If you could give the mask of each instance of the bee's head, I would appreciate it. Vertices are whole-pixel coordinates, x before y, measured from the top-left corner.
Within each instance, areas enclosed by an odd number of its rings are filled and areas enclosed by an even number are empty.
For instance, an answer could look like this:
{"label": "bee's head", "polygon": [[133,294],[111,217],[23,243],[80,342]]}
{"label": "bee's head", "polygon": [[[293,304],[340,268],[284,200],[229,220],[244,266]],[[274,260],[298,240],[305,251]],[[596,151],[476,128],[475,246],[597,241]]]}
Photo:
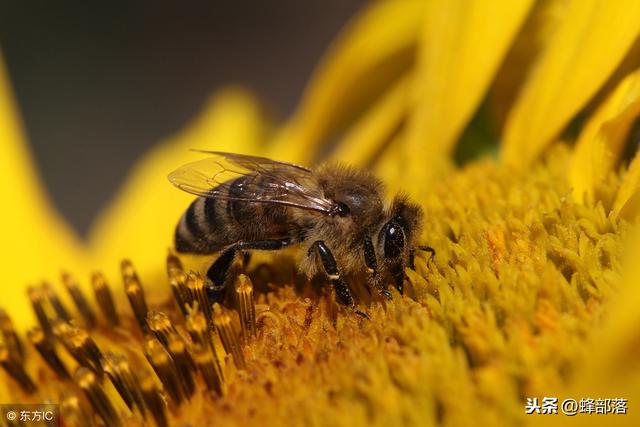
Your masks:
{"label": "bee's head", "polygon": [[320,183],[326,197],[334,202],[331,214],[332,217],[348,218],[359,225],[364,230],[368,224],[374,224],[380,221],[384,213],[382,183],[371,174],[340,165],[332,165],[331,169],[323,168]]}
{"label": "bee's head", "polygon": [[379,233],[378,240],[383,252],[384,263],[394,280],[397,288],[402,293],[404,274],[404,269],[407,263],[409,252],[415,245],[415,241],[420,231],[422,220],[422,209],[417,205],[409,202],[406,196],[400,195],[395,198],[391,207],[389,220],[384,224]]}

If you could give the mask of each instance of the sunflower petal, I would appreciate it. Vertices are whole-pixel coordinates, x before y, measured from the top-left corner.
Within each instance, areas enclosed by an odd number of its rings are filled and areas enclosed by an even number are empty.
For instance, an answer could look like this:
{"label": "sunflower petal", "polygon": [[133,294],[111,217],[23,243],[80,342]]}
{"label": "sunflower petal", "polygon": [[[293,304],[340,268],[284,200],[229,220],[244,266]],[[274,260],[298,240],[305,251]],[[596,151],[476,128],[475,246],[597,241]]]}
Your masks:
{"label": "sunflower petal", "polygon": [[94,225],[90,234],[90,243],[95,264],[104,268],[107,275],[113,280],[117,275],[117,267],[122,257],[128,257],[133,261],[142,278],[148,283],[163,283],[164,266],[160,264],[173,244],[173,234],[177,221],[194,197],[173,187],[167,179],[168,173],[185,163],[202,158],[203,154],[194,152],[189,149],[202,149],[255,154],[260,152],[264,140],[269,136],[271,129],[266,123],[254,99],[243,91],[231,89],[218,94],[195,122],[179,134],[150,151],[137,165],[118,194]]}
{"label": "sunflower petal", "polygon": [[570,181],[574,190],[574,197],[580,201],[585,200],[593,201],[596,187],[614,169],[623,149],[628,134],[634,122],[640,114],[640,69],[624,79],[597,110],[584,127],[576,145],[570,173]]}
{"label": "sunflower petal", "polygon": [[0,211],[0,224],[2,224],[2,243],[1,247],[3,295],[5,303],[4,307],[12,317],[17,327],[22,328],[32,320],[32,312],[27,299],[25,289],[27,285],[44,280],[54,280],[59,277],[61,269],[66,268],[82,272],[84,268],[84,249],[77,237],[64,221],[47,198],[40,180],[33,167],[34,163],[28,148],[12,95],[7,74],[0,55],[0,182],[2,182],[2,196],[6,203]]}
{"label": "sunflower petal", "polygon": [[515,100],[522,85],[541,51],[543,50],[549,39],[553,34],[558,22],[562,19],[567,5],[567,0],[544,0],[535,2],[519,33],[516,37],[497,73],[490,94],[490,110],[493,127],[499,131],[503,129],[507,115]]}
{"label": "sunflower petal", "polygon": [[295,114],[270,151],[270,155],[301,163],[309,163],[317,156],[321,142],[333,137],[359,115],[396,79],[409,69],[414,59],[414,53],[422,20],[423,1],[398,0],[374,2],[350,23],[334,42],[316,71]]}
{"label": "sunflower petal", "polygon": [[535,64],[508,117],[503,136],[503,160],[515,166],[527,166],[535,160],[549,142],[558,135],[572,118],[591,98],[619,64],[640,32],[640,3],[633,0],[610,1],[594,0],[570,0],[565,10],[565,19],[559,21],[556,31],[549,39],[545,50]]}
{"label": "sunflower petal", "polygon": [[621,184],[615,199],[612,210],[615,215],[629,220],[637,216],[640,212],[640,151],[632,161]]}
{"label": "sunflower petal", "polygon": [[[416,107],[410,119],[406,151],[411,174],[431,169],[431,163],[440,162],[440,158],[449,156],[456,141],[478,106],[506,52],[531,7],[532,1],[524,0],[505,2],[468,1],[458,0],[446,2],[431,1],[427,3],[420,47],[414,94]],[[427,148],[430,156],[418,156],[414,153],[423,153]]]}
{"label": "sunflower petal", "polygon": [[403,124],[409,105],[409,92],[411,79],[407,77],[402,77],[383,96],[381,100],[367,111],[360,120],[353,125],[341,140],[339,145],[330,157],[337,160],[348,159],[350,164],[361,167],[367,166],[385,146]]}

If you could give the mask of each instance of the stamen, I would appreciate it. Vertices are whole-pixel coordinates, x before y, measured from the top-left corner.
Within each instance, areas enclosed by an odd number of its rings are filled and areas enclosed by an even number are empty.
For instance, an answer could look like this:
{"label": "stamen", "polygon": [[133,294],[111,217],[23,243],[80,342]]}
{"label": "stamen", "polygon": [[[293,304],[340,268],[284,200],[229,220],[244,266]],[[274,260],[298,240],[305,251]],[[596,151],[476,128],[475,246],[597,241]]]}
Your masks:
{"label": "stamen", "polygon": [[209,328],[205,316],[197,308],[190,311],[186,318],[186,328],[190,335],[193,342],[205,347],[212,347],[212,341]]}
{"label": "stamen", "polygon": [[187,312],[186,308],[187,290],[185,282],[186,282],[186,274],[182,270],[172,269],[169,272],[169,281],[172,291],[175,300],[183,316],[186,316]]}
{"label": "stamen", "polygon": [[216,351],[214,342],[212,337],[204,315],[198,310],[194,310],[189,313],[186,322],[186,326],[193,342],[201,348],[210,352],[213,358],[216,376],[222,384],[225,382],[224,373],[221,362]]}
{"label": "stamen", "polygon": [[20,339],[13,326],[11,319],[5,311],[0,308],[0,329],[4,343],[7,347],[12,357],[14,357],[17,361],[22,362],[24,359],[24,348]]}
{"label": "stamen", "polygon": [[224,394],[222,374],[211,352],[208,348],[196,344],[193,349],[195,361],[202,375],[208,390],[215,391],[220,394]]}
{"label": "stamen", "polygon": [[90,330],[94,328],[96,324],[96,316],[93,310],[90,306],[84,294],[80,289],[77,282],[75,280],[70,274],[63,272],[62,277],[63,282],[84,320],[86,328]]}
{"label": "stamen", "polygon": [[109,352],[104,354],[104,369],[116,389],[130,410],[134,410],[136,406],[144,418],[144,406],[142,394],[136,379],[125,356]]}
{"label": "stamen", "polygon": [[42,290],[33,286],[29,286],[27,289],[28,296],[39,323],[45,335],[48,339],[53,336],[52,325],[51,321],[54,317],[47,315],[46,303],[44,295]]}
{"label": "stamen", "polygon": [[64,425],[67,425],[75,427],[82,427],[92,425],[93,423],[92,417],[86,409],[85,406],[75,393],[65,392],[60,399],[60,415],[64,421]]}
{"label": "stamen", "polygon": [[169,252],[168,256],[167,257],[167,272],[170,277],[172,271],[174,270],[183,271],[183,268],[181,263],[178,257],[173,252]]}
{"label": "stamen", "polygon": [[103,314],[111,327],[117,326],[119,323],[119,319],[110,288],[104,277],[101,273],[97,272],[92,275],[92,283],[96,300]]}
{"label": "stamen", "polygon": [[146,318],[148,311],[148,309],[143,289],[135,273],[133,274],[123,275],[125,286],[125,291],[137,321],[143,332],[146,332],[148,328],[146,322]]}
{"label": "stamen", "polygon": [[249,342],[250,339],[255,337],[256,333],[256,322],[255,305],[253,295],[253,287],[251,281],[247,275],[240,274],[236,281],[236,296],[238,304],[241,327],[243,340],[245,344]]}
{"label": "stamen", "polygon": [[42,286],[42,290],[52,306],[56,313],[58,318],[65,321],[70,321],[71,317],[66,309],[60,300],[56,292],[52,289],[51,285],[47,282],[43,282]]}
{"label": "stamen", "polygon": [[176,332],[175,328],[172,323],[168,315],[160,311],[152,310],[147,313],[147,317],[146,321],[149,329],[153,332],[157,339],[167,348],[168,346],[168,335],[173,332]]}
{"label": "stamen", "polygon": [[168,427],[169,425],[167,414],[167,409],[165,401],[157,387],[153,377],[145,368],[139,373],[139,381],[142,394],[146,407],[151,413],[158,427]]}
{"label": "stamen", "polygon": [[214,320],[214,325],[220,337],[226,352],[231,354],[236,365],[240,369],[245,369],[245,362],[243,353],[236,333],[233,327],[230,315],[217,303],[213,304]]}
{"label": "stamen", "polygon": [[119,416],[93,372],[87,368],[81,367],[76,371],[75,377],[75,381],[82,390],[94,409],[106,425],[111,426],[121,426],[121,420]]}
{"label": "stamen", "polygon": [[168,344],[167,348],[173,360],[180,378],[186,398],[190,399],[193,395],[195,391],[195,384],[193,376],[195,366],[190,354],[188,353],[186,345],[182,338],[175,331],[168,334]]}
{"label": "stamen", "polygon": [[100,377],[103,375],[102,354],[95,342],[85,330],[62,322],[57,322],[54,328],[54,332],[72,356],[77,360],[80,365],[90,369]]}
{"label": "stamen", "polygon": [[139,279],[136,272],[134,267],[131,261],[127,259],[125,259],[121,261],[121,274],[124,280],[125,279],[130,278],[134,278],[138,280],[139,283]]}
{"label": "stamen", "polygon": [[171,357],[163,345],[155,338],[151,337],[147,337],[145,344],[145,355],[159,378],[168,394],[174,403],[179,406],[183,399],[181,382],[173,361]]}
{"label": "stamen", "polygon": [[41,328],[37,327],[34,327],[27,332],[27,336],[29,340],[34,346],[50,368],[57,374],[60,379],[66,380],[70,380],[71,378],[68,370],[56,351],[54,341],[46,339],[45,335]]}
{"label": "stamen", "polygon": [[35,384],[25,370],[23,364],[15,359],[10,353],[9,349],[4,344],[0,344],[0,363],[7,373],[10,376],[15,380],[26,393],[31,394],[38,390]]}
{"label": "stamen", "polygon": [[212,318],[211,310],[205,288],[205,283],[201,275],[193,272],[191,272],[187,277],[186,283],[188,299],[188,303],[193,307],[194,302],[197,302],[199,307],[201,307],[206,318],[210,322]]}

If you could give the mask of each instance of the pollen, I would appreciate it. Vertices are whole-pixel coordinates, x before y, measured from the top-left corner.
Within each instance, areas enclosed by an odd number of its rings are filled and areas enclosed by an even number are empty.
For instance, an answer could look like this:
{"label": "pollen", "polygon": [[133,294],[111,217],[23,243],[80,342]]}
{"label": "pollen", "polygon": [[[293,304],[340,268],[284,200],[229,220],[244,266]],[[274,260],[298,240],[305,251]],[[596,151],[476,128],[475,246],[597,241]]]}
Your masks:
{"label": "pollen", "polygon": [[[185,271],[182,260],[172,253],[168,255],[166,283],[144,283],[131,261],[122,262],[121,283],[110,285],[99,272],[87,279],[94,295],[81,293],[83,279],[64,274],[60,295],[54,283],[29,286],[27,291],[37,323],[24,338],[15,330],[7,313],[0,309],[0,380],[12,388],[15,402],[57,402],[66,425],[81,426],[99,422],[109,425],[199,425],[214,418],[219,425],[461,425],[513,425],[523,423],[525,397],[543,395],[550,389],[562,390],[575,380],[579,364],[589,356],[591,332],[609,313],[620,274],[621,245],[629,227],[600,204],[576,204],[565,176],[570,152],[560,146],[530,172],[518,173],[489,159],[470,165],[444,180],[424,197],[425,224],[422,241],[435,249],[436,256],[417,255],[415,270],[408,270],[404,296],[391,289],[392,300],[375,297],[364,307],[368,320],[337,304],[330,284],[308,283],[275,261],[251,265],[228,286],[225,302],[211,305],[206,296],[206,281],[199,271]],[[613,197],[619,181],[616,175],[603,191]]]}

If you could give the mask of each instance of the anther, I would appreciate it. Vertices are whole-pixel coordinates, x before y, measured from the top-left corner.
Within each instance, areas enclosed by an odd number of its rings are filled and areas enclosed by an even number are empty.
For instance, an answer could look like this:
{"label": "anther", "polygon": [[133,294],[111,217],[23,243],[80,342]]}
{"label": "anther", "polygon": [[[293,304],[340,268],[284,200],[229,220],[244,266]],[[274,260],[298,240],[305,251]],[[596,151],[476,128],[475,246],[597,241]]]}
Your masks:
{"label": "anther", "polygon": [[102,388],[95,374],[90,370],[81,366],[76,372],[75,377],[76,382],[87,398],[94,410],[100,417],[107,426],[122,426],[121,421],[119,416],[105,392]]}
{"label": "anther", "polygon": [[221,375],[221,371],[209,349],[196,344],[193,349],[195,361],[202,375],[208,390],[215,391],[220,394],[224,394],[223,383],[223,379]]}
{"label": "anther", "polygon": [[135,316],[138,323],[143,332],[147,331],[146,317],[148,310],[147,304],[145,298],[144,291],[136,275],[124,275],[125,289],[125,293],[126,293]]}
{"label": "anther", "polygon": [[195,393],[195,384],[193,376],[195,366],[190,354],[187,350],[186,345],[182,338],[175,331],[168,334],[168,343],[167,348],[172,358],[181,381],[185,396],[189,399]]}
{"label": "anther", "polygon": [[62,276],[62,280],[70,295],[84,320],[87,329],[93,329],[96,324],[96,317],[94,312],[84,294],[80,289],[75,279],[69,274],[63,271]]}
{"label": "anther", "polygon": [[55,311],[58,318],[65,321],[70,321],[71,317],[66,309],[60,300],[56,292],[52,288],[50,284],[45,281],[42,285],[42,289],[46,297]]}
{"label": "anther", "polygon": [[198,308],[189,312],[186,318],[186,328],[190,335],[193,342],[205,347],[212,346],[212,339],[206,318]]}
{"label": "anther", "polygon": [[172,269],[169,272],[169,281],[175,301],[184,317],[187,313],[186,307],[187,299],[186,274],[182,270]]}
{"label": "anther", "polygon": [[38,390],[35,384],[25,370],[23,364],[15,359],[10,353],[9,349],[4,344],[0,344],[0,363],[10,377],[11,376],[19,385],[24,392],[31,394]]}
{"label": "anther", "polygon": [[95,342],[85,330],[68,324],[62,324],[59,322],[54,329],[57,338],[61,340],[64,346],[80,365],[90,369],[101,378],[103,373],[102,358],[102,354]]}
{"label": "anther", "polygon": [[53,336],[51,319],[53,318],[47,312],[45,297],[42,290],[33,286],[29,286],[27,289],[28,296],[39,323],[46,337],[49,338]]}
{"label": "anther", "polygon": [[163,345],[154,337],[147,337],[145,344],[145,354],[149,362],[162,383],[172,401],[179,406],[183,399],[181,382],[172,359],[170,355]]}
{"label": "anther", "polygon": [[127,278],[134,278],[139,280],[136,272],[131,261],[127,259],[125,259],[121,261],[121,271],[122,277],[125,282]]}
{"label": "anther", "polygon": [[119,320],[110,288],[104,277],[101,273],[97,272],[92,275],[92,284],[96,300],[103,314],[111,327],[117,326],[119,324]]}
{"label": "anther", "polygon": [[170,251],[167,257],[167,272],[170,277],[172,271],[174,270],[183,271],[183,268],[181,263],[179,259],[176,255],[175,253],[171,252]]}
{"label": "anther", "polygon": [[240,274],[236,281],[236,296],[238,304],[241,327],[243,339],[244,343],[248,343],[251,338],[255,337],[256,333],[256,324],[255,305],[253,295],[253,288],[250,278],[243,274]]}
{"label": "anther", "polygon": [[20,362],[24,361],[24,348],[20,339],[14,328],[11,318],[8,315],[4,310],[0,308],[0,330],[2,334],[3,341],[13,358]]}
{"label": "anther", "polygon": [[144,416],[144,406],[142,394],[136,379],[125,356],[109,352],[104,354],[104,369],[107,375],[129,409],[132,410],[136,407],[140,413]]}
{"label": "anther", "polygon": [[168,335],[173,332],[176,332],[175,328],[172,323],[168,315],[160,311],[153,310],[148,312],[146,320],[148,328],[165,347],[168,347]]}
{"label": "anther", "polygon": [[205,288],[204,280],[201,275],[192,272],[187,276],[186,285],[189,299],[188,303],[192,306],[196,301],[203,312],[208,321],[211,321],[212,315],[211,310]]}
{"label": "anther", "polygon": [[245,362],[243,352],[232,324],[232,320],[229,314],[217,303],[213,304],[214,320],[214,325],[219,335],[225,349],[228,354],[231,354],[236,365],[240,369],[245,369]]}
{"label": "anther", "polygon": [[27,337],[47,364],[56,374],[61,379],[67,380],[72,378],[71,377],[65,365],[59,356],[55,348],[55,344],[53,340],[47,340],[45,335],[41,328],[37,327],[34,327],[27,332]]}
{"label": "anther", "polygon": [[64,426],[68,425],[74,427],[81,427],[88,426],[93,424],[92,418],[88,410],[83,406],[85,406],[75,393],[65,392],[60,399],[60,412],[61,416],[64,421]]}
{"label": "anther", "polygon": [[157,387],[153,377],[147,370],[142,370],[138,375],[138,379],[146,408],[150,411],[158,427],[169,427],[166,404]]}
{"label": "anther", "polygon": [[186,321],[186,326],[193,342],[202,349],[209,351],[212,356],[216,373],[216,377],[220,378],[220,383],[224,383],[224,375],[221,362],[216,351],[215,345],[206,320],[203,314],[199,310],[190,311]]}

